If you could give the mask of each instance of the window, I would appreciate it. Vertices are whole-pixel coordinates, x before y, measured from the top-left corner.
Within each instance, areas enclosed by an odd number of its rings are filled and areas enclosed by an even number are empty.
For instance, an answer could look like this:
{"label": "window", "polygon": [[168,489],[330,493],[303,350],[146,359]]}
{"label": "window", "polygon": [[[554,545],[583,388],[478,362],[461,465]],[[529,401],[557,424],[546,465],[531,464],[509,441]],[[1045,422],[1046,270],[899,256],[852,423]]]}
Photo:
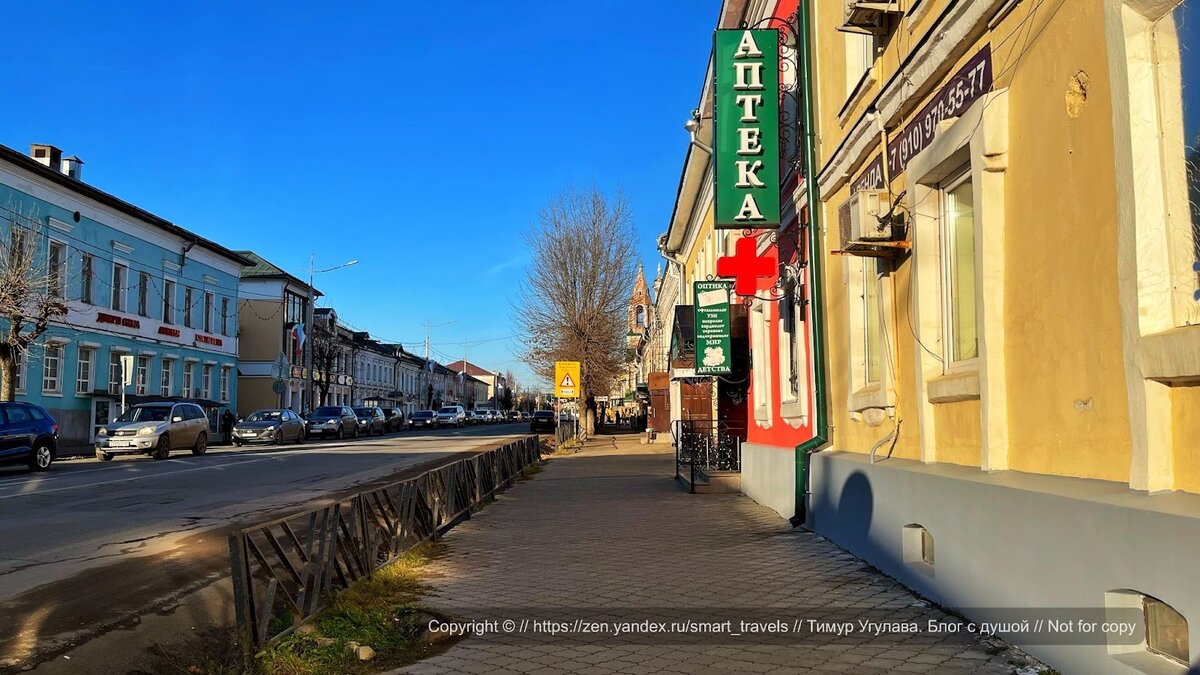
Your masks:
{"label": "window", "polygon": [[12,424],[29,421],[28,409],[22,405],[9,405],[4,407],[4,412],[9,424]]}
{"label": "window", "polygon": [[15,389],[16,393],[25,393],[26,389],[25,374],[27,363],[27,352],[21,351],[16,360]]}
{"label": "window", "polygon": [[76,392],[80,394],[85,394],[90,393],[93,389],[93,376],[95,357],[95,348],[80,347],[78,351],[77,376]]}
{"label": "window", "polygon": [[756,303],[750,314],[750,335],[752,342],[752,354],[753,396],[754,416],[761,426],[770,426],[770,376],[771,370],[769,344],[769,321],[764,301]]}
{"label": "window", "polygon": [[193,395],[193,365],[185,362],[183,372],[183,383],[182,396],[185,398],[191,398]]}
{"label": "window", "polygon": [[913,523],[903,526],[902,539],[902,552],[904,562],[908,564],[922,564],[932,567],[935,562],[935,556],[934,539],[931,533],[922,525]]}
{"label": "window", "polygon": [[171,280],[164,280],[163,284],[162,301],[162,319],[165,324],[172,324],[175,322],[174,309],[175,287],[175,282]]}
{"label": "window", "polygon": [[221,300],[221,327],[220,331],[222,335],[230,336],[229,327],[229,299],[224,297]]}
{"label": "window", "polygon": [[122,353],[113,349],[110,354],[109,373],[109,385],[108,389],[110,394],[120,394],[123,387],[123,378],[121,357]]}
{"label": "window", "polygon": [[193,289],[185,286],[184,293],[184,298],[182,307],[183,315],[183,322],[185,327],[189,328],[193,328]]}
{"label": "window", "polygon": [[213,365],[205,364],[202,369],[201,386],[201,393],[200,397],[204,399],[211,399],[211,388],[213,372]]}
{"label": "window", "polygon": [[864,345],[865,357],[865,384],[869,385],[880,382],[882,375],[882,365],[881,360],[883,348],[882,329],[882,309],[879,297],[879,281],[877,261],[868,259],[863,262]]}
{"label": "window", "polygon": [[171,396],[173,380],[174,359],[164,358],[162,362],[160,380],[160,395],[164,397]]}
{"label": "window", "polygon": [[94,297],[93,293],[94,259],[92,255],[85,253],[81,253],[81,289],[80,300],[87,304],[92,304]]}
{"label": "window", "polygon": [[807,414],[807,400],[802,400],[801,394],[807,388],[803,387],[807,368],[807,337],[804,326],[803,286],[795,283],[789,283],[784,296],[778,304],[780,313],[779,328],[781,413],[784,418],[804,418]]}
{"label": "window", "polygon": [[58,344],[47,344],[44,349],[43,393],[61,393],[62,381],[62,347]]}
{"label": "window", "polygon": [[138,302],[137,311],[139,315],[144,317],[148,316],[148,308],[149,294],[150,278],[149,274],[145,272],[140,272],[139,277]]}
{"label": "window", "polygon": [[286,306],[286,312],[285,321],[292,324],[303,323],[306,321],[306,315],[307,299],[295,293],[288,291],[285,298]]}
{"label": "window", "polygon": [[148,376],[150,365],[150,356],[139,356],[137,362],[136,377],[135,384],[136,388],[135,390],[138,395],[146,396],[148,389]]}
{"label": "window", "polygon": [[[1191,660],[1188,623],[1186,617],[1165,601],[1132,589],[1116,589],[1105,592],[1105,616],[1112,628],[1106,630],[1108,655],[1139,673],[1185,673]],[[1117,629],[1119,624],[1133,624],[1133,640],[1128,632]]]}
{"label": "window", "polygon": [[214,302],[214,297],[212,293],[206,292],[203,299],[203,305],[202,330],[207,333],[212,333]]}
{"label": "window", "polygon": [[230,390],[229,386],[230,374],[230,368],[226,367],[222,367],[220,373],[220,385],[219,389],[221,402],[229,402],[230,398]]}
{"label": "window", "polygon": [[636,312],[636,326],[640,328],[645,326],[645,307],[638,305]]}
{"label": "window", "polygon": [[948,368],[978,358],[978,336],[976,312],[975,253],[975,225],[973,187],[969,170],[941,186],[942,204],[941,231],[942,235],[943,319],[943,336],[944,362]]}
{"label": "window", "polygon": [[1145,596],[1143,602],[1147,647],[1149,651],[1172,659],[1185,666],[1189,663],[1188,625],[1185,618],[1171,606],[1153,597]]}
{"label": "window", "polygon": [[50,296],[63,299],[64,295],[66,273],[66,245],[60,242],[51,240],[49,245],[48,262],[49,273],[48,290]]}
{"label": "window", "polygon": [[121,263],[114,263],[111,282],[111,309],[122,312],[126,311],[126,292],[128,281],[128,267]]}
{"label": "window", "polygon": [[859,89],[861,85],[865,87],[865,80],[868,80],[876,58],[876,38],[872,35],[867,35],[855,33],[843,33],[846,51],[846,98],[850,99]]}

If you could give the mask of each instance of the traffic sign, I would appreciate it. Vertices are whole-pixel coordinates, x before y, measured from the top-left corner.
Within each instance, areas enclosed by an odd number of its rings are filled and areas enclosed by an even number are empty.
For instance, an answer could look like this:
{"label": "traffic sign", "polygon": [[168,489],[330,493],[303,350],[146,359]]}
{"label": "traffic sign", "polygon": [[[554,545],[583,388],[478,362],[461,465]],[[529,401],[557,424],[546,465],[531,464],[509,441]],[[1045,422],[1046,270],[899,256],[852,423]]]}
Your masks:
{"label": "traffic sign", "polygon": [[559,398],[579,398],[580,378],[581,369],[580,362],[574,361],[557,361],[555,367],[555,395]]}

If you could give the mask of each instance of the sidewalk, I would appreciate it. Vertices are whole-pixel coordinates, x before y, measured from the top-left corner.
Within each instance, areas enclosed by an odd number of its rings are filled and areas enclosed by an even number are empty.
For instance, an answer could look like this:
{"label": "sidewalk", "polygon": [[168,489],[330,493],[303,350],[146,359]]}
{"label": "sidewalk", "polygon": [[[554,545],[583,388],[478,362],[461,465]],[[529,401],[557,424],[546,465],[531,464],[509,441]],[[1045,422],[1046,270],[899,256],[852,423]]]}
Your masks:
{"label": "sidewalk", "polygon": [[[843,621],[874,611],[875,619],[953,619],[819,536],[792,528],[774,513],[741,495],[688,495],[673,482],[673,456],[668,445],[640,445],[638,436],[599,436],[577,454],[553,459],[530,481],[518,485],[445,537],[446,552],[429,566],[432,590],[426,604],[461,619],[549,618],[571,622],[620,614],[627,620],[714,620],[721,610],[755,620],[769,620],[773,614]],[[969,636],[853,635],[847,638],[821,632],[766,640],[762,635],[684,637],[688,644],[653,636],[506,634],[502,632],[466,638],[444,653],[395,672],[421,674],[455,673],[854,672],[1010,673],[1031,660],[999,643],[983,643]]]}

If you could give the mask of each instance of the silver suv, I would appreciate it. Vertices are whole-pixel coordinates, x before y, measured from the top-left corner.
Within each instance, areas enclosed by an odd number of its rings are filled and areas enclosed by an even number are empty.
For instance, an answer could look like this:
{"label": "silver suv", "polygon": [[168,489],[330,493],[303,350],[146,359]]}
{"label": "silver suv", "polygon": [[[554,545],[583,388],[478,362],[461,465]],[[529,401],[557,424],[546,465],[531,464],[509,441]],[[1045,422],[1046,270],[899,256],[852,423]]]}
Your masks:
{"label": "silver suv", "polygon": [[436,419],[438,427],[447,426],[463,427],[465,425],[466,415],[464,408],[458,405],[450,405],[448,406],[443,406],[437,413]]}
{"label": "silver suv", "polygon": [[130,408],[116,420],[100,429],[95,446],[96,457],[103,461],[109,461],[119,454],[147,454],[158,460],[167,458],[173,449],[190,449],[194,455],[202,455],[207,450],[209,423],[203,411],[197,404],[164,402],[140,404]]}

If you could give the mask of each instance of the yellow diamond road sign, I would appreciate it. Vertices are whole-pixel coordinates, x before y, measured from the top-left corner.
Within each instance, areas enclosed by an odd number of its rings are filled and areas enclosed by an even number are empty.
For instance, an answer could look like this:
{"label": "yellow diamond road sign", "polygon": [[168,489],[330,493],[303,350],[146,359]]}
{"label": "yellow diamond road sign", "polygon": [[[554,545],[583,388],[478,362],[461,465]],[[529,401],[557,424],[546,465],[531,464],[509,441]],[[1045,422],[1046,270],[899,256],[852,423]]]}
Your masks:
{"label": "yellow diamond road sign", "polygon": [[555,395],[559,398],[579,398],[580,363],[575,361],[557,361],[555,369]]}

